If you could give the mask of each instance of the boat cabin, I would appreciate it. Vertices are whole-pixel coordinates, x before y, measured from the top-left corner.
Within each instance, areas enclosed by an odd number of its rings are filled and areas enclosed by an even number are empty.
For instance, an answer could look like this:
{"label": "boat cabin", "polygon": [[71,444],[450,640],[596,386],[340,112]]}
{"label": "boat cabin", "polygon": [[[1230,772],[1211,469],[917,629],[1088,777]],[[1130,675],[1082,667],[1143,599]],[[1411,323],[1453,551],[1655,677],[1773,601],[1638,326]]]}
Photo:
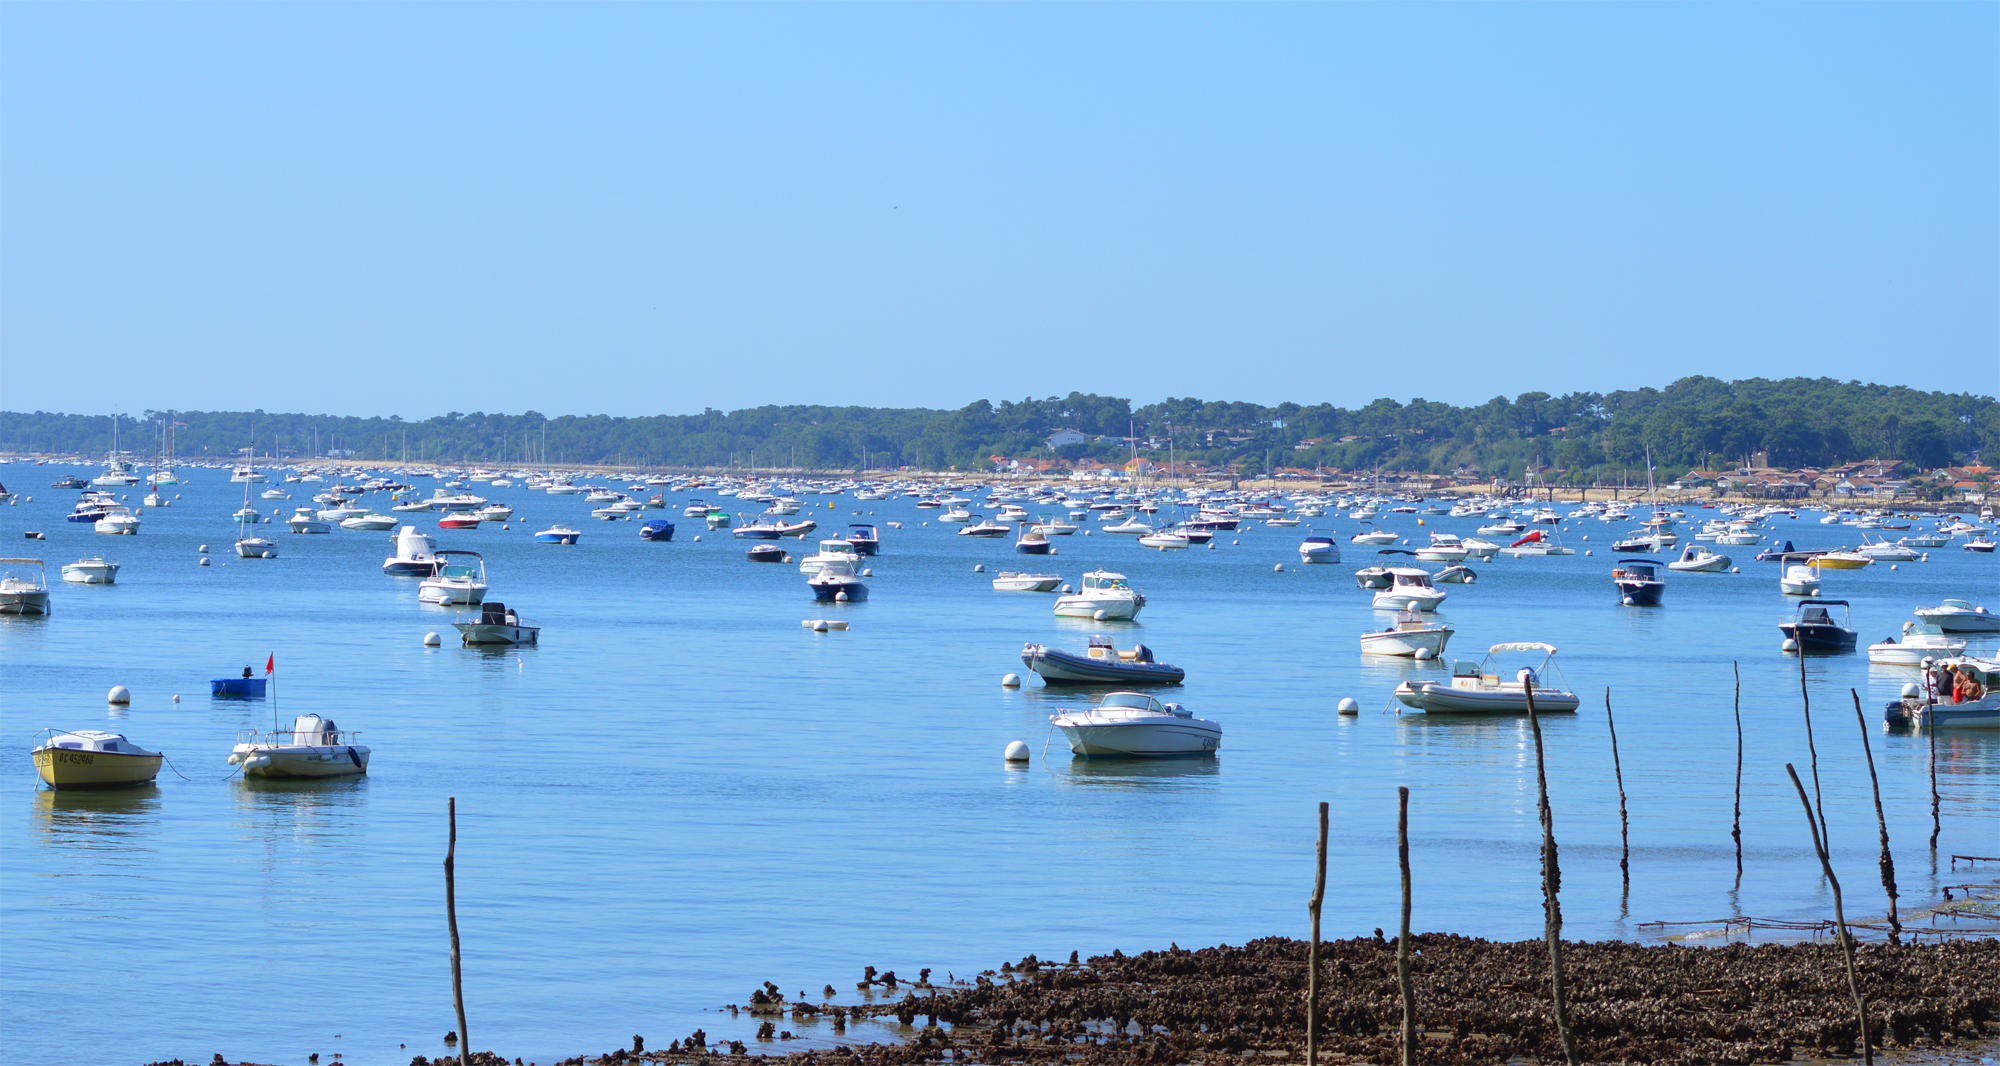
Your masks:
{"label": "boat cabin", "polygon": [[1101,589],[1124,589],[1129,588],[1128,580],[1125,575],[1107,571],[1094,571],[1085,574],[1082,580],[1084,590]]}
{"label": "boat cabin", "polygon": [[1393,579],[1393,586],[1399,588],[1433,588],[1432,575],[1427,571],[1415,568],[1391,567],[1389,573]]}
{"label": "boat cabin", "polygon": [[1177,703],[1165,703],[1145,694],[1133,692],[1116,692],[1105,695],[1095,710],[1124,710],[1187,718],[1193,718],[1192,713]]}
{"label": "boat cabin", "polygon": [[1102,635],[1093,635],[1089,640],[1088,657],[1094,659],[1144,663],[1155,663],[1154,655],[1146,645],[1139,644],[1130,650],[1119,650],[1114,647],[1110,639]]}
{"label": "boat cabin", "polygon": [[1661,565],[1658,561],[1649,559],[1620,559],[1611,574],[1615,582],[1645,582],[1656,583],[1660,582],[1659,571]]}

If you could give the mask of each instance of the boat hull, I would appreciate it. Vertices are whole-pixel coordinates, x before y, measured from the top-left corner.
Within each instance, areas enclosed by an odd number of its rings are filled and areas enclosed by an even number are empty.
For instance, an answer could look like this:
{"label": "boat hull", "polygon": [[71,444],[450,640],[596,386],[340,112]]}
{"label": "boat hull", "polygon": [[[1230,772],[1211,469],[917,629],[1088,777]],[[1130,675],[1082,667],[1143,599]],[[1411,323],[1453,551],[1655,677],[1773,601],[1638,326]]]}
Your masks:
{"label": "boat hull", "polygon": [[1940,729],[2000,729],[2000,696],[1989,696],[1981,700],[1964,703],[1946,703],[1926,704],[1915,700],[1890,702],[1885,706],[1885,722],[1895,726],[1927,726]]}
{"label": "boat hull", "polygon": [[1050,683],[1097,684],[1140,684],[1161,685],[1182,683],[1186,674],[1181,668],[1165,663],[1145,663],[1123,660],[1097,659],[1042,645],[1031,644],[1024,647],[1022,658],[1024,665]]}
{"label": "boat hull", "polygon": [[115,583],[118,567],[114,565],[110,566],[81,566],[76,563],[62,567],[62,578],[65,582],[72,583],[109,585]]}
{"label": "boat hull", "polygon": [[866,600],[868,593],[866,585],[859,582],[835,582],[809,582],[817,602],[835,602],[841,594],[845,592],[848,603]]}
{"label": "boat hull", "polygon": [[1634,606],[1657,606],[1661,604],[1665,586],[1660,582],[1622,582],[1614,582],[1622,604]]}
{"label": "boat hull", "polygon": [[1920,609],[1913,613],[1920,619],[1948,633],[2000,633],[2000,614],[1972,612],[1938,612],[1931,609]]}
{"label": "boat hull", "polygon": [[237,698],[263,698],[267,695],[268,678],[224,678],[211,680],[211,693],[212,697]]}
{"label": "boat hull", "polygon": [[232,754],[232,761],[240,765],[245,776],[272,779],[303,779],[366,775],[371,750],[361,745],[266,745],[238,744]]}
{"label": "boat hull", "polygon": [[454,628],[461,632],[462,642],[465,646],[509,646],[538,644],[539,627],[481,622],[477,623],[454,623]]}
{"label": "boat hull", "polygon": [[1837,626],[1790,623],[1784,623],[1778,627],[1787,638],[1796,641],[1801,651],[1812,652],[1838,652],[1854,650],[1857,644],[1857,633]]}
{"label": "boat hull", "polygon": [[1426,612],[1434,612],[1444,599],[1444,595],[1416,595],[1396,589],[1392,587],[1376,593],[1372,600],[1372,608],[1378,610],[1416,610]]}
{"label": "boat hull", "polygon": [[1015,546],[1017,552],[1026,555],[1049,555],[1052,545],[1046,542],[1036,543],[1017,542]]}
{"label": "boat hull", "polygon": [[1198,720],[1176,719],[1171,723],[1089,724],[1055,724],[1065,737],[1074,755],[1090,758],[1145,758],[1210,756],[1219,750],[1221,735],[1219,726]]}
{"label": "boat hull", "polygon": [[1442,658],[1452,633],[1449,629],[1364,633],[1360,635],[1360,649],[1363,654],[1414,657],[1419,650],[1428,648],[1436,657]]}
{"label": "boat hull", "polygon": [[138,755],[119,752],[81,751],[57,748],[38,748],[33,753],[33,760],[38,774],[44,783],[54,789],[125,787],[150,783],[154,780],[165,757],[159,754]]}
{"label": "boat hull", "polygon": [[[1526,697],[1518,685],[1487,690],[1464,688],[1432,681],[1410,682],[1405,680],[1395,691],[1396,698],[1408,706],[1428,713],[1445,714],[1523,714],[1527,712]],[[1534,695],[1536,713],[1564,713],[1577,711],[1579,700],[1575,694],[1560,690],[1536,688]]]}
{"label": "boat hull", "polygon": [[1096,620],[1099,612],[1103,613],[1103,620],[1116,621],[1130,621],[1135,620],[1143,605],[1141,601],[1130,599],[1095,598],[1072,594],[1058,599],[1053,608],[1055,616]]}
{"label": "boat hull", "polygon": [[46,616],[50,614],[49,593],[45,590],[0,592],[0,614],[30,616]]}
{"label": "boat hull", "polygon": [[250,538],[236,543],[235,549],[240,558],[261,558],[267,555],[275,557],[276,553],[276,546],[274,542],[257,538]]}

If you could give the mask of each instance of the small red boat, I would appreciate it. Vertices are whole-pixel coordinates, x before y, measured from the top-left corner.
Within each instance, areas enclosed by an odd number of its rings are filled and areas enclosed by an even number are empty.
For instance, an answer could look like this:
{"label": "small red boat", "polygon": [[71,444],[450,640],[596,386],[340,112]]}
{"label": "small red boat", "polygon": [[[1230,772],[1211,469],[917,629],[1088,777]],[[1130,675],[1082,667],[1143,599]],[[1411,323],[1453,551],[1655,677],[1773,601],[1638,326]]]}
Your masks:
{"label": "small red boat", "polygon": [[477,529],[481,524],[481,519],[470,514],[451,514],[440,518],[438,524],[441,529]]}

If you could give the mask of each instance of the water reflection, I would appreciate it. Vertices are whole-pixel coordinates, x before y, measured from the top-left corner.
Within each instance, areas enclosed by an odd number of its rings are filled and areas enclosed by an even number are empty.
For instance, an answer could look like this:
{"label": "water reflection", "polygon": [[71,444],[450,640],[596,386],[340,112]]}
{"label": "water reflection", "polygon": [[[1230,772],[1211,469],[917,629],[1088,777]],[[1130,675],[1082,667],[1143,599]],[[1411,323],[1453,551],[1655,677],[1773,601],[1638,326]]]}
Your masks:
{"label": "water reflection", "polygon": [[369,779],[366,775],[358,774],[335,778],[315,779],[277,779],[245,776],[238,778],[233,791],[240,808],[260,813],[287,812],[299,815],[315,815],[327,812],[361,807],[366,796]]}
{"label": "water reflection", "polygon": [[1159,759],[1131,758],[1088,758],[1072,757],[1065,761],[1055,752],[1050,752],[1049,765],[1061,781],[1081,786],[1146,791],[1172,791],[1188,783],[1211,781],[1218,777],[1222,760],[1218,757],[1165,758]]}
{"label": "water reflection", "polygon": [[114,851],[139,850],[139,841],[157,828],[160,805],[160,788],[154,783],[137,786],[95,789],[38,789],[33,800],[34,823],[44,844],[65,847],[81,846]]}

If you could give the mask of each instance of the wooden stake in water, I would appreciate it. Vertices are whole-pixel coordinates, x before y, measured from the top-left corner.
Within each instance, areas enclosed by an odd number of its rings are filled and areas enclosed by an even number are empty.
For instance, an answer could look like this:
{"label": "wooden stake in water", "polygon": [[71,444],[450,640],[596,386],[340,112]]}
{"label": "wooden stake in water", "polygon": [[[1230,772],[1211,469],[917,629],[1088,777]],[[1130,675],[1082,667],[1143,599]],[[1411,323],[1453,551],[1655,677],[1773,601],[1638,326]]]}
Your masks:
{"label": "wooden stake in water", "polygon": [[1523,689],[1536,752],[1539,815],[1543,834],[1543,885],[1545,897],[1545,936],[1551,955],[1552,991],[1556,1024],[1566,1063],[1570,1066],[1577,1066],[1578,1057],[1567,1009],[1565,980],[1563,966],[1559,896],[1560,876],[1551,809],[1548,800],[1542,735],[1532,693],[1533,683],[1523,670]]}
{"label": "wooden stake in water", "polygon": [[1410,945],[1411,889],[1407,817],[1409,793],[1408,787],[1399,787],[1398,850],[1401,875],[1401,907],[1398,944],[1397,974],[1402,1007],[1402,1066],[1414,1066],[1416,1041],[1415,1008],[1411,979]]}
{"label": "wooden stake in water", "polygon": [[1741,801],[1741,788],[1744,745],[1740,709],[1740,668],[1737,662],[1732,661],[1732,670],[1735,681],[1733,707],[1736,731],[1736,768],[1732,831],[1736,857],[1736,876],[1739,886],[1742,874],[1742,837],[1740,825]]}
{"label": "wooden stake in water", "polygon": [[1328,804],[1322,801],[1318,806],[1318,831],[1315,886],[1309,902],[1310,928],[1307,1010],[1307,1036],[1308,1066],[1317,1066],[1318,1059],[1319,975],[1320,921],[1325,885],[1328,832]]}
{"label": "wooden stake in water", "polygon": [[1626,795],[1622,782],[1622,768],[1619,756],[1609,688],[1607,685],[1605,696],[1607,721],[1614,764],[1614,772],[1620,800],[1621,834],[1621,874],[1625,888],[1629,891],[1629,827]]}
{"label": "wooden stake in water", "polygon": [[459,1066],[469,1066],[470,1044],[462,995],[460,939],[455,914],[455,845],[456,835],[455,812],[455,797],[449,797],[448,804],[449,835],[447,854],[443,862],[447,900],[447,914],[450,943],[450,959],[453,997],[458,1028],[459,1046]]}
{"label": "wooden stake in water", "polygon": [[1860,729],[1877,812],[1880,843],[1879,867],[1888,902],[1889,944],[1896,945],[1900,943],[1900,926],[1897,902],[1899,894],[1896,887],[1893,861],[1879,789],[1879,783],[1873,761],[1867,722],[1858,699],[1858,691],[1850,689]]}
{"label": "wooden stake in water", "polygon": [[1932,867],[1934,873],[1938,837],[1941,831],[1940,800],[1937,779],[1935,716],[1936,680],[1935,674],[1927,674],[1927,706],[1922,727],[1928,735],[1929,755],[1929,775],[1932,801],[1933,831],[1930,837],[1929,845],[1932,856]]}
{"label": "wooden stake in water", "polygon": [[1804,651],[1802,646],[1799,655],[1802,702],[1812,777],[1814,781],[1814,802],[1818,810],[1818,831],[1830,848],[1830,838],[1824,818],[1824,806],[1817,766],[1816,748],[1810,716],[1810,701],[1807,686]]}
{"label": "wooden stake in water", "polygon": [[[1856,1007],[1865,1066],[1872,1066],[1872,1047],[1869,1037],[1865,1004],[1859,989],[1855,965],[1855,946],[1845,922],[1841,888],[1831,866],[1827,850],[1815,818],[1814,805],[1807,798],[1801,782],[1792,764],[1786,763],[1786,769],[1794,783],[1806,812],[1815,852],[1822,865],[1823,874],[1831,887],[1836,915],[1837,929],[1845,960],[1850,989]],[[1824,816],[1822,810],[1818,816],[1822,821]]]}

